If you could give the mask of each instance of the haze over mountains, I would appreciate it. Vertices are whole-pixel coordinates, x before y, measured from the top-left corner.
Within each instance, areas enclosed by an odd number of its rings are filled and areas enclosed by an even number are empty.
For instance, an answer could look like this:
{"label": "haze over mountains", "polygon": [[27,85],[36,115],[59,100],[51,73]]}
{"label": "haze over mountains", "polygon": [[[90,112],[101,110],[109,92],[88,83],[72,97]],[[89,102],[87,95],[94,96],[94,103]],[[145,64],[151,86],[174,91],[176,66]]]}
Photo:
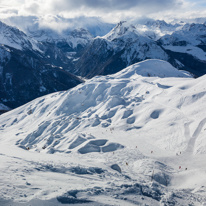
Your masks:
{"label": "haze over mountains", "polygon": [[[110,31],[112,24],[111,24],[100,22],[92,27],[85,24],[88,28],[77,28],[73,30],[68,29],[61,32],[50,29],[39,29],[35,26],[27,28],[25,33],[14,27],[1,23],[0,27],[1,31],[0,35],[1,51],[1,97],[0,102],[10,108],[14,108],[23,104],[35,98],[52,92],[71,88],[83,81],[74,76],[75,75],[90,78],[97,75],[105,75],[115,73],[128,66],[146,59],[161,59],[169,62],[178,69],[185,70],[197,77],[206,73],[205,32],[206,24],[187,24],[181,23],[177,24],[169,24],[164,21],[156,21],[149,21],[142,25],[133,25],[128,22],[120,22]],[[104,36],[95,36],[99,34]]]}

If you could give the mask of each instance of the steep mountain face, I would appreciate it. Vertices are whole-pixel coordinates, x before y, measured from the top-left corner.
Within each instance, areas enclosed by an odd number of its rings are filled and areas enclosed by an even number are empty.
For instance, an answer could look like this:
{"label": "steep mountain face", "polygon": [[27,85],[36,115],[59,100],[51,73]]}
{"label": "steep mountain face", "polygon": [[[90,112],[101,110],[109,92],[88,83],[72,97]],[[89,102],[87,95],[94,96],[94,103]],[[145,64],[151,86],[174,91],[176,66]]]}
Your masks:
{"label": "steep mountain face", "polygon": [[96,75],[102,75],[111,74],[119,71],[127,66],[145,59],[156,59],[169,60],[167,55],[162,48],[157,45],[154,41],[146,37],[139,34],[134,26],[129,24],[126,22],[120,22],[115,28],[106,35],[102,37],[96,37],[91,44],[87,50],[85,50],[83,54],[80,58],[76,65],[77,74],[84,76],[88,78],[92,77]]}
{"label": "steep mountain face", "polygon": [[[206,25],[204,24],[196,24],[192,23],[194,24],[185,24],[182,28],[182,29],[174,32],[170,35],[167,34],[158,40],[159,46],[160,44],[168,54],[168,55],[174,59],[176,59],[177,65],[175,65],[177,68],[184,69],[190,72],[191,72],[197,76],[200,76],[206,73]],[[174,66],[175,62],[173,62]]]}
{"label": "steep mountain face", "polygon": [[39,52],[39,43],[33,39],[28,37],[25,33],[14,27],[9,26],[0,21],[0,44],[9,46],[19,50],[29,49],[30,50],[38,50]]}
{"label": "steep mountain face", "polygon": [[83,81],[63,69],[67,69],[72,66],[71,60],[58,48],[51,44],[43,42],[43,43],[33,39],[17,29],[2,23],[0,25],[1,32],[0,37],[0,102],[11,108],[14,108],[26,103],[33,99],[46,94],[57,91],[66,90],[73,87],[82,82]]}
{"label": "steep mountain face", "polygon": [[90,78],[96,75],[103,75],[115,73],[127,66],[146,59],[160,59],[168,61],[175,67],[179,69],[188,71],[197,77],[206,73],[206,34],[206,28],[205,24],[168,24],[164,21],[151,21],[141,26],[138,25],[134,26],[126,22],[120,22],[114,29],[104,36],[95,38],[89,47],[83,53],[76,65],[76,70],[72,71],[78,74]]}
{"label": "steep mountain face", "polygon": [[[64,69],[69,70],[73,68],[73,64],[72,61],[64,51],[63,49],[59,48],[58,47],[54,42],[54,41],[51,37],[46,35],[44,31],[37,31],[34,35],[35,39],[31,36],[27,36],[25,33],[14,27],[9,26],[1,22],[0,23],[0,44],[4,45],[23,51],[30,51],[36,54],[40,59],[44,59],[46,61],[50,64],[57,66],[63,67]],[[78,39],[74,39],[77,41],[78,43]]]}

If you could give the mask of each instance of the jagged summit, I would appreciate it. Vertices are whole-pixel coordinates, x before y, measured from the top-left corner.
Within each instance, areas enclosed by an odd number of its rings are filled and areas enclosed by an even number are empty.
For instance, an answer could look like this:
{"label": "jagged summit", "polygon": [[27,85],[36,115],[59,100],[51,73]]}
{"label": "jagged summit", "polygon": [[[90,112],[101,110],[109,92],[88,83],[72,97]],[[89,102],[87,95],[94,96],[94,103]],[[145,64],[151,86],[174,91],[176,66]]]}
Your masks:
{"label": "jagged summit", "polygon": [[90,40],[94,37],[92,35],[87,29],[83,28],[78,28],[73,30],[70,32],[70,34],[71,36],[79,38],[84,38]]}
{"label": "jagged summit", "polygon": [[205,35],[206,31],[206,25],[204,24],[197,24],[194,23],[190,24],[186,24],[182,27],[183,33],[184,31],[189,32],[189,34],[197,35],[201,36],[199,35]]}
{"label": "jagged summit", "polygon": [[149,21],[147,21],[145,25],[148,26],[152,27],[156,27],[160,28],[169,26],[169,24],[168,24],[163,20],[152,20],[154,21],[151,20]]}
{"label": "jagged summit", "polygon": [[131,24],[126,21],[122,21],[120,22],[107,34],[103,37],[101,37],[111,41],[122,36],[129,35],[134,35],[134,34],[138,35],[138,33],[135,26]]}

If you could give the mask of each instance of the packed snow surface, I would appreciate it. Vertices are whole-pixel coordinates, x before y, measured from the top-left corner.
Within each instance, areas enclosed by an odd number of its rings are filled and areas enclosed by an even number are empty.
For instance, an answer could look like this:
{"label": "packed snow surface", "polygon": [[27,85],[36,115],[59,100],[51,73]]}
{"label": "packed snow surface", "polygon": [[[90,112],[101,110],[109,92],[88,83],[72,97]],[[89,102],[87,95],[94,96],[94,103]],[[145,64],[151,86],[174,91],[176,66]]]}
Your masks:
{"label": "packed snow surface", "polygon": [[187,205],[206,205],[206,137],[206,88],[205,84],[206,75],[196,79],[190,78],[163,61],[157,60],[148,60],[131,66],[116,74],[108,76],[97,76],[74,88],[67,91],[54,93],[37,99],[0,116],[0,205],[67,205]]}

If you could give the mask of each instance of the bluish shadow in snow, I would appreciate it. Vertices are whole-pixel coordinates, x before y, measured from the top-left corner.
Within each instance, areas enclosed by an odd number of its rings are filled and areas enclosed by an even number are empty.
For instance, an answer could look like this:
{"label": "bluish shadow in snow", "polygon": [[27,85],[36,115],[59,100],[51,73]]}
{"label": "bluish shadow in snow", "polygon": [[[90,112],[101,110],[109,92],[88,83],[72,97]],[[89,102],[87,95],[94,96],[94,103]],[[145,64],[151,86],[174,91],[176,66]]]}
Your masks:
{"label": "bluish shadow in snow", "polygon": [[87,203],[91,203],[92,201],[85,199],[78,199],[77,196],[76,196],[79,191],[77,190],[73,190],[68,192],[62,196],[57,197],[57,200],[63,204],[80,204]]}
{"label": "bluish shadow in snow", "polygon": [[135,126],[127,129],[125,130],[128,131],[135,129],[141,129],[143,127],[139,127]]}
{"label": "bluish shadow in snow", "polygon": [[150,116],[152,119],[156,119],[160,117],[159,116],[162,112],[162,110],[156,110],[152,112]]}
{"label": "bluish shadow in snow", "polygon": [[161,83],[157,83],[157,86],[160,88],[164,89],[168,89],[172,87],[173,86],[163,85],[159,84]]}

